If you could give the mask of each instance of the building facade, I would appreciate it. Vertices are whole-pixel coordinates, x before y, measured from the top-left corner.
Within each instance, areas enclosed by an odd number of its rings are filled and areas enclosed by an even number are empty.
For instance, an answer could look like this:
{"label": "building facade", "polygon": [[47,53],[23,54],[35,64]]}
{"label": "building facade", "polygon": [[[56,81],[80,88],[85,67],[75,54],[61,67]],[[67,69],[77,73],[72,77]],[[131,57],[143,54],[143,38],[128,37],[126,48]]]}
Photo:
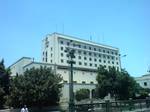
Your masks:
{"label": "building facade", "polygon": [[119,49],[114,47],[109,46],[100,44],[70,36],[62,34],[57,33],[53,33],[46,36],[46,38],[42,40],[42,62],[35,62],[30,58],[24,57],[19,60],[15,63],[10,66],[12,73],[13,77],[17,72],[17,74],[21,74],[27,69],[29,69],[33,67],[38,67],[43,66],[50,67],[55,71],[53,72],[61,74],[63,78],[63,82],[64,86],[62,90],[62,95],[61,102],[65,102],[68,103],[69,99],[69,77],[70,73],[69,69],[70,65],[68,63],[69,58],[67,54],[67,49],[74,49],[75,51],[75,57],[73,60],[76,62],[73,66],[73,74],[74,88],[74,92],[82,88],[85,88],[90,90],[90,94],[89,95],[91,99],[93,95],[94,94],[92,94],[96,84],[97,67],[101,65],[105,66],[106,68],[113,67],[114,67],[119,70],[121,69],[121,65],[119,53]]}
{"label": "building facade", "polygon": [[135,79],[138,84],[142,87],[145,88],[149,88],[150,90],[150,74],[145,74],[147,75],[144,75],[140,77],[136,77]]}
{"label": "building facade", "polygon": [[93,42],[84,40],[70,36],[66,35],[58,34],[59,33],[54,33],[50,35],[47,35],[45,39],[42,42],[42,62],[43,62],[60,65],[61,66],[68,66],[68,62],[67,64],[68,58],[67,54],[65,51],[66,48],[70,48],[75,50],[75,59],[74,59],[76,63],[75,62],[74,67],[78,68],[93,69],[98,69],[96,68],[100,65],[103,65],[107,67],[108,68],[109,66],[113,66],[120,70],[120,64],[119,49],[114,47],[104,45],[95,43]]}

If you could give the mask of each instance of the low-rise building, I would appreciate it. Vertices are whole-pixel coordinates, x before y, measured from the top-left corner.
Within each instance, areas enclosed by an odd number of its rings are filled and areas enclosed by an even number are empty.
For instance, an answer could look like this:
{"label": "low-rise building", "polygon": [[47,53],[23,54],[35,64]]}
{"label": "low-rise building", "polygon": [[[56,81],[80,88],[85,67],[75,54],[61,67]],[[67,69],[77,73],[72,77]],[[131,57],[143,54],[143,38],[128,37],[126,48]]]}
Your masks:
{"label": "low-rise building", "polygon": [[136,77],[135,79],[138,84],[142,87],[145,88],[149,88],[150,90],[150,74],[145,74],[147,75],[144,75],[140,77]]}

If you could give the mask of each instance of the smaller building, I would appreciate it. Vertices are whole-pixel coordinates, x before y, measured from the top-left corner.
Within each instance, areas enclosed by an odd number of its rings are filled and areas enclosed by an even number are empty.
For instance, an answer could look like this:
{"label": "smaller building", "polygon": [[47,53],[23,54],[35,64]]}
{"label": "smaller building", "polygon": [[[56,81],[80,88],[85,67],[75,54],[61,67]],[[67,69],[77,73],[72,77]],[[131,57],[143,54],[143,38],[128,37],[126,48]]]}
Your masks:
{"label": "smaller building", "polygon": [[136,77],[135,79],[137,83],[139,83],[140,86],[144,88],[149,88],[150,90],[150,73],[145,75],[144,75],[140,77]]}
{"label": "smaller building", "polygon": [[[41,66],[44,67],[51,68],[54,73],[57,74],[61,74],[61,75],[63,78],[62,85],[63,83],[62,93],[62,97],[60,99],[60,103],[63,104],[67,103],[68,105],[69,97],[69,81],[68,83],[69,76],[69,72],[68,68],[55,64],[46,63],[42,62],[35,62],[32,58],[28,57],[23,57],[10,66],[11,74],[11,76],[22,75],[28,68],[28,70],[34,67],[35,68],[40,68]],[[96,75],[96,71],[91,71],[90,73],[86,71],[82,72],[78,69],[74,68],[74,93],[78,90],[82,89],[84,88],[89,89],[90,93],[89,92],[89,97],[92,98],[94,97],[94,90],[96,85],[96,81],[95,79]]]}
{"label": "smaller building", "polygon": [[10,64],[11,76],[15,76],[18,75],[23,74],[25,70],[23,69],[25,65],[26,66],[28,64],[33,62],[33,59],[29,57],[23,57],[21,58],[11,65]]}

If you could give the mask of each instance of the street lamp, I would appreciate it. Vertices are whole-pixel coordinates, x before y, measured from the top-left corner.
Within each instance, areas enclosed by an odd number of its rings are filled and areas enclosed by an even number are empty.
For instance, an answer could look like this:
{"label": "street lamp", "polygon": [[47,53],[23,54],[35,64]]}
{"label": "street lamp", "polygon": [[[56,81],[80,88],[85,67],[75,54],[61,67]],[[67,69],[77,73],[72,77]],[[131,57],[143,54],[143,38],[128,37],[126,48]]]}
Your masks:
{"label": "street lamp", "polygon": [[128,56],[125,54],[123,55],[119,54],[120,66],[122,70],[121,62],[121,58]]}
{"label": "street lamp", "polygon": [[73,64],[76,62],[72,60],[74,59],[72,58],[75,58],[75,54],[74,56],[75,50],[73,48],[67,47],[65,51],[66,53],[67,51],[67,55],[70,59],[69,58],[68,62],[70,65],[70,69],[69,82],[69,112],[74,112],[74,99],[73,86]]}

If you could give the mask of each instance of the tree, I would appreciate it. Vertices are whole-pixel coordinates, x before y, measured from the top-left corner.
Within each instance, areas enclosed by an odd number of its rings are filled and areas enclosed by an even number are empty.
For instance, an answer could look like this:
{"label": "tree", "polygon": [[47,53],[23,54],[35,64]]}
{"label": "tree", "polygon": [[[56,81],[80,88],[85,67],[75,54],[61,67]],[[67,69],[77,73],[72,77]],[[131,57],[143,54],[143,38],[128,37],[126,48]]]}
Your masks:
{"label": "tree", "polygon": [[3,106],[5,102],[4,95],[4,91],[2,87],[0,85],[0,108],[3,108]]}
{"label": "tree", "polygon": [[2,59],[0,63],[0,108],[2,108],[5,102],[4,96],[5,97],[7,95],[9,95],[9,85],[10,87],[9,83],[10,71],[10,69],[6,69],[4,63],[4,59]]}
{"label": "tree", "polygon": [[141,88],[138,83],[134,80],[134,78],[130,76],[128,72],[124,70],[121,70],[120,75],[119,73],[119,78],[118,82],[119,80],[118,85],[119,83],[118,88],[118,98],[121,99],[125,99],[134,98],[135,96],[135,94],[139,93],[140,88]]}
{"label": "tree", "polygon": [[136,100],[137,99],[146,99],[148,96],[149,98],[150,90],[149,88],[142,88],[142,86],[139,90],[139,92],[136,97],[135,95]]}
{"label": "tree", "polygon": [[25,104],[29,106],[43,106],[56,105],[58,102],[61,95],[61,91],[62,85],[60,82],[62,81],[62,77],[58,74],[54,74],[50,68],[42,67],[38,68],[31,68],[30,70],[26,70],[23,75],[18,75],[20,76],[14,77],[11,81],[11,93],[9,97],[11,99],[10,104],[10,105],[14,107],[18,107],[24,104]]}
{"label": "tree", "polygon": [[89,98],[90,93],[89,89],[81,89],[77,91],[76,90],[75,97],[77,101],[81,101],[81,100]]}
{"label": "tree", "polygon": [[96,79],[98,83],[96,90],[98,95],[98,97],[103,98],[109,94],[116,99],[129,99],[129,98],[134,96],[138,91],[139,90],[139,86],[133,78],[129,75],[127,71],[123,70],[119,71],[114,68],[115,67],[109,67],[111,68],[107,69],[103,66],[100,66],[98,69],[98,74],[96,78]]}

